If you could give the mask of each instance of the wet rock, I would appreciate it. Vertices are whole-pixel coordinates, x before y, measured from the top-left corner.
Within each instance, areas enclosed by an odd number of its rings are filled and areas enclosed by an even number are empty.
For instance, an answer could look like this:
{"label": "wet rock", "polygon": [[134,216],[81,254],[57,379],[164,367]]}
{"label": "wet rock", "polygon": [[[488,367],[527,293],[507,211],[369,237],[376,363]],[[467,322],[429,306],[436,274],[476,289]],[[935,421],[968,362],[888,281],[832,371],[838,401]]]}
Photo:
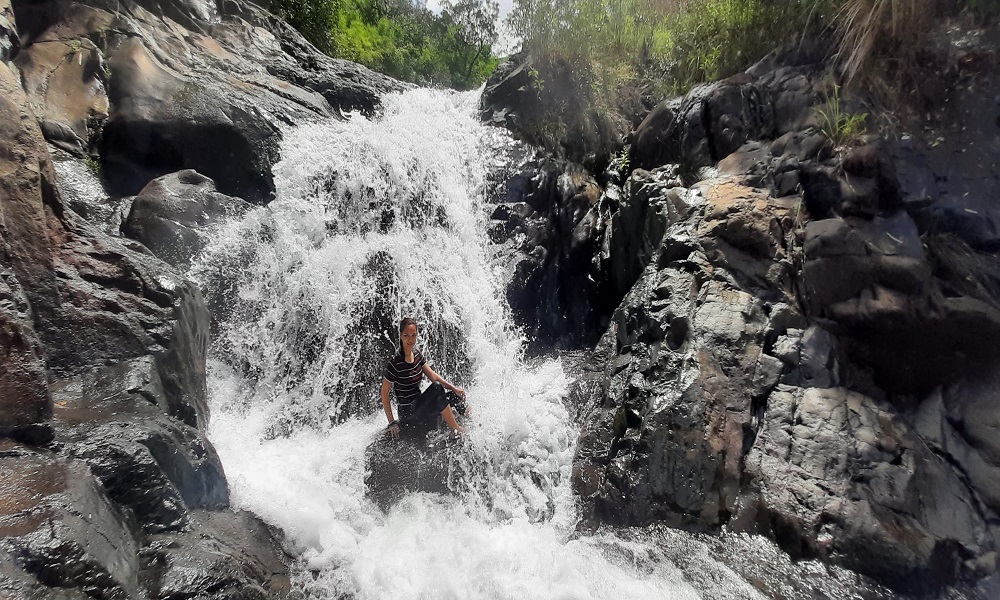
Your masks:
{"label": "wet rock", "polygon": [[602,250],[605,270],[614,294],[611,301],[617,301],[623,298],[658,250],[669,225],[688,216],[699,201],[685,190],[675,168],[657,168],[651,172],[635,170],[627,182],[616,212],[611,216]]}
{"label": "wet rock", "polygon": [[21,587],[39,589],[33,580],[53,588],[75,588],[89,591],[88,596],[109,599],[136,597],[141,593],[138,578],[138,543],[124,517],[105,495],[101,487],[83,463],[29,450],[0,440],[0,468],[5,484],[4,502],[0,506],[0,560],[4,570],[21,571]]}
{"label": "wet rock", "polygon": [[[9,65],[0,62],[0,154],[3,236],[0,251],[0,339],[6,345],[0,353],[3,419],[0,430],[0,469],[4,483],[0,499],[0,574],[0,593],[32,598],[146,598],[139,556],[147,535],[179,535],[194,522],[189,511],[201,508],[221,509],[228,504],[228,488],[217,456],[201,430],[207,423],[205,365],[208,337],[208,314],[198,289],[137,243],[108,235],[83,221],[63,204],[40,128]],[[222,575],[205,590],[226,588],[233,579]],[[264,585],[248,572],[242,581],[251,587]],[[274,565],[282,564],[281,553],[273,553]]]}
{"label": "wet rock", "polygon": [[373,110],[382,94],[401,88],[397,82],[352,63],[330,59],[308,44],[297,32],[256,5],[233,0],[214,5],[180,0],[162,5],[133,2],[64,3],[53,1],[17,4],[19,31],[26,44],[18,59],[33,106],[49,141],[80,156],[99,149],[104,179],[112,195],[135,195],[155,177],[191,167],[214,179],[222,192],[260,203],[268,202],[274,190],[269,168],[276,161],[280,125],[334,114],[341,109]]}
{"label": "wet rock", "polygon": [[602,293],[604,276],[595,260],[606,226],[605,214],[608,209],[603,201],[600,186],[578,165],[557,161],[546,161],[526,168],[507,182],[506,202],[498,206],[494,213],[498,218],[493,230],[494,242],[507,244],[508,263],[511,274],[507,297],[516,318],[532,335],[540,347],[575,347],[596,339],[617,300]]}
{"label": "wet rock", "polygon": [[17,54],[20,48],[20,40],[17,33],[13,11],[10,0],[0,0],[0,63],[6,63]]}
{"label": "wet rock", "polygon": [[189,509],[228,507],[229,493],[221,462],[203,433],[167,415],[170,405],[154,359],[150,357],[143,357],[90,372],[85,375],[57,382],[53,387],[56,440],[69,455],[85,461],[117,504],[131,508],[146,532],[178,531],[186,525]]}
{"label": "wet rock", "polygon": [[[573,476],[591,519],[623,525],[647,524],[656,521],[696,528],[718,526],[729,521],[736,508],[740,483],[740,460],[751,429],[754,382],[764,387],[758,367],[768,320],[752,297],[724,282],[702,279],[687,260],[672,261],[661,269],[652,262],[615,313],[614,323],[598,347],[612,350],[605,372],[605,396],[589,415],[580,438]],[[667,234],[687,237],[694,253],[703,252],[689,222],[675,224]],[[706,260],[701,268],[712,268]]]}
{"label": "wet rock", "polygon": [[[16,276],[4,264],[4,260],[0,264],[0,429],[0,435],[22,426],[44,421],[52,412],[48,388],[42,346],[33,327],[31,311]],[[0,245],[0,260],[7,259],[5,249]]]}
{"label": "wet rock", "polygon": [[1,184],[6,188],[4,208],[6,259],[32,308],[35,331],[42,343],[47,370],[58,375],[72,374],[93,365],[122,360],[151,353],[158,353],[163,378],[172,398],[174,412],[192,422],[204,416],[204,351],[207,344],[207,316],[198,291],[180,279],[167,265],[93,229],[64,207],[55,185],[52,164],[38,128],[26,104],[25,97],[4,65],[0,70],[4,92],[0,109],[10,166]]}
{"label": "wet rock", "polygon": [[161,600],[178,600],[194,597],[211,597],[253,599],[286,598],[291,589],[284,553],[277,545],[267,525],[249,512],[209,511],[192,512],[190,529],[180,534],[153,534],[142,552],[143,565],[140,573],[151,597]]}
{"label": "wet rock", "polygon": [[192,261],[206,245],[211,228],[219,224],[226,219],[242,216],[250,209],[250,205],[240,199],[218,193],[212,180],[192,170],[185,170],[158,178],[149,183],[133,201],[128,217],[121,227],[125,235],[142,243],[158,257],[183,271],[190,267]]}
{"label": "wet rock", "polygon": [[407,436],[404,431],[398,439],[394,439],[386,432],[381,432],[365,450],[365,477],[366,495],[383,510],[387,510],[405,495],[415,492],[451,494],[452,468],[451,464],[455,453],[461,451],[460,443],[450,439],[444,431],[430,433],[426,438]]}
{"label": "wet rock", "polygon": [[755,519],[787,548],[802,556],[819,556],[875,577],[898,588],[916,591],[949,583],[961,575],[964,560],[996,544],[996,535],[976,511],[956,511],[952,508],[973,502],[968,489],[945,460],[929,451],[893,408],[842,388],[795,388],[781,385],[769,398],[767,422],[747,457],[747,470],[759,491]]}

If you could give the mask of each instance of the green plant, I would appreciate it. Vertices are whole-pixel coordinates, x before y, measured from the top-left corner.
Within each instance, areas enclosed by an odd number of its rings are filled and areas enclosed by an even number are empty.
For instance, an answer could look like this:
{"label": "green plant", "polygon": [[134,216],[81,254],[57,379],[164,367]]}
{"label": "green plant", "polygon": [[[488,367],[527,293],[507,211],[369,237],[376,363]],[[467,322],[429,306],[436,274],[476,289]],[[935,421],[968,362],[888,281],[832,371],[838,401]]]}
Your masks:
{"label": "green plant", "polygon": [[820,122],[820,131],[825,135],[837,146],[846,146],[855,144],[867,131],[867,123],[868,113],[857,114],[846,111],[842,105],[840,95],[840,86],[834,85],[833,92],[827,99],[824,105],[815,109]]}
{"label": "green plant", "polygon": [[101,164],[98,158],[90,154],[86,154],[83,159],[85,165],[93,174],[99,178],[102,176],[102,169]]}

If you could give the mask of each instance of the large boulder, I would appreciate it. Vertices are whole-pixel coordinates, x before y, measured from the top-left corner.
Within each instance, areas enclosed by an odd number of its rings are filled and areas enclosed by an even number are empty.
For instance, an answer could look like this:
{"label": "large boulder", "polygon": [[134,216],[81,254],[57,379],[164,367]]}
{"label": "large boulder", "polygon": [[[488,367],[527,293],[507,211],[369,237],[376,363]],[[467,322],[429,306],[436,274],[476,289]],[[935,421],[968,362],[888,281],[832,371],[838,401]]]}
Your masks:
{"label": "large boulder", "polygon": [[251,206],[241,199],[218,193],[212,180],[192,170],[185,170],[158,178],[147,184],[132,203],[128,217],[122,225],[123,234],[142,243],[157,256],[178,269],[185,271],[190,267],[192,261],[208,243],[211,229],[227,219],[242,216]]}
{"label": "large boulder", "polygon": [[707,166],[724,158],[739,148],[749,139],[759,139],[773,136],[774,128],[770,95],[743,74],[724,81],[696,87],[684,97],[666,100],[655,107],[630,135],[631,156],[634,166],[649,169],[668,163],[680,163],[694,167]]}
{"label": "large boulder", "polygon": [[577,347],[583,344],[592,344],[606,325],[606,321],[618,299],[603,293],[603,277],[595,257],[599,250],[606,223],[602,192],[596,181],[579,165],[558,161],[544,161],[526,166],[506,182],[505,201],[497,205],[492,213],[491,238],[494,243],[504,244],[511,276],[507,291],[507,298],[516,318],[540,347]]}
{"label": "large boulder", "polygon": [[[629,125],[616,111],[606,109],[604,100],[591,84],[591,75],[566,58],[554,56],[539,59],[526,52],[519,52],[503,62],[488,79],[480,99],[482,119],[487,123],[505,127],[520,139],[545,148],[556,157],[581,164],[594,172],[600,172],[608,165]],[[636,112],[645,110],[636,106]]]}
{"label": "large boulder", "polygon": [[[5,571],[20,575],[12,597],[45,597],[46,587],[91,590],[94,597],[110,599],[136,597],[140,594],[138,541],[127,520],[107,497],[102,488],[84,463],[57,457],[0,439],[0,469],[5,483],[4,500],[0,505],[0,563]],[[0,591],[5,593],[10,589],[5,585]]]}
{"label": "large boulder", "polygon": [[386,432],[380,432],[365,450],[365,477],[366,495],[383,510],[387,511],[404,496],[416,492],[426,492],[442,494],[452,494],[453,464],[456,453],[462,451],[457,441],[450,439],[446,433],[439,431],[432,432],[425,437],[406,436],[405,432],[398,438],[393,438]]}
{"label": "large boulder", "polygon": [[182,0],[154,3],[137,1],[80,3],[63,0],[13,3],[23,47],[16,59],[34,108],[48,140],[80,156],[98,149],[104,180],[113,195],[135,195],[155,177],[191,167],[214,179],[222,192],[260,203],[268,201],[275,190],[269,167],[278,159],[279,125],[335,115],[342,109],[373,110],[382,94],[401,88],[397,82],[351,63],[329,59],[306,42],[298,33],[256,5],[236,0],[216,4]]}
{"label": "large boulder", "polygon": [[202,432],[168,415],[170,406],[167,393],[153,357],[145,356],[56,382],[53,387],[55,440],[63,447],[66,453],[87,463],[116,503],[133,511],[143,529],[148,532],[177,531],[186,526],[189,509],[218,509],[228,506],[229,492],[221,462]]}

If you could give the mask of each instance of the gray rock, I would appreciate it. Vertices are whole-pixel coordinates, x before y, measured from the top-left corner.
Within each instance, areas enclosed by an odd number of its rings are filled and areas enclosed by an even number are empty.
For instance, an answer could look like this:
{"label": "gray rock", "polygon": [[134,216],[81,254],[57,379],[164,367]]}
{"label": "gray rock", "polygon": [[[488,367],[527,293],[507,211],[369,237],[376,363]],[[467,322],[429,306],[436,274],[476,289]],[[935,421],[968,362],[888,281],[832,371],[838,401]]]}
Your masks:
{"label": "gray rock", "polygon": [[134,195],[155,177],[190,167],[214,179],[222,192],[260,203],[269,201],[274,189],[269,169],[276,160],[280,125],[336,115],[351,108],[372,112],[383,94],[402,88],[397,82],[355,64],[323,56],[290,27],[251,2],[228,0],[219,4],[180,0],[161,4],[131,1],[69,4],[51,1],[18,5],[17,18],[23,30],[32,32],[30,43],[16,56],[35,112],[43,122],[48,139],[78,156],[99,149],[104,180],[113,196]]}
{"label": "gray rock", "polygon": [[13,11],[10,0],[0,0],[0,63],[6,63],[17,54],[20,47],[20,41],[17,31]]}
{"label": "gray rock", "polygon": [[436,431],[429,434],[426,439],[407,436],[404,431],[398,439],[393,438],[386,432],[381,432],[365,450],[365,477],[366,495],[385,512],[405,495],[415,492],[428,492],[451,495],[452,468],[453,456],[461,450],[459,441],[451,440],[444,431]]}
{"label": "gray rock", "polygon": [[928,450],[890,407],[844,389],[797,388],[781,386],[769,397],[766,422],[745,462],[760,496],[740,508],[755,513],[758,524],[770,529],[785,548],[795,548],[803,555],[824,557],[902,588],[914,590],[952,581],[962,572],[964,556],[980,554],[998,541],[975,511],[955,511],[953,507],[972,503],[968,489],[946,462]]}
{"label": "gray rock", "polygon": [[76,588],[90,591],[94,597],[110,599],[136,597],[141,593],[138,578],[138,543],[125,518],[105,495],[101,487],[83,463],[32,451],[8,442],[1,442],[3,449],[0,458],[0,467],[5,483],[5,500],[0,506],[0,558],[5,570],[20,571],[29,575],[20,579],[34,579],[57,588]]}
{"label": "gray rock", "polygon": [[241,199],[218,193],[212,180],[192,170],[185,170],[158,178],[149,183],[133,201],[128,217],[121,227],[125,235],[142,243],[158,257],[184,272],[190,267],[192,261],[206,245],[212,228],[227,219],[242,216],[252,207]]}
{"label": "gray rock", "polygon": [[222,511],[196,511],[191,514],[190,529],[179,534],[157,534],[150,536],[149,543],[142,550],[144,565],[140,574],[150,592],[150,597],[165,600],[199,597],[256,599],[286,598],[291,590],[286,556],[277,545],[267,525],[250,513]]}

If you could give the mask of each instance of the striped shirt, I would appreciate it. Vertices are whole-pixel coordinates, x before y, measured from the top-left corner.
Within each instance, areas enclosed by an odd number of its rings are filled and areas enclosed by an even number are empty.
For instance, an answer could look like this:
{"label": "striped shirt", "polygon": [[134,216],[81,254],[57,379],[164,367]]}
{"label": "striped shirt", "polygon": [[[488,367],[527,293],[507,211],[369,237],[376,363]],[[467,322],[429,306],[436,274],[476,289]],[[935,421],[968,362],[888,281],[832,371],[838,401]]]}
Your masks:
{"label": "striped shirt", "polygon": [[426,362],[420,351],[413,349],[414,360],[412,363],[406,361],[402,350],[389,360],[384,371],[384,378],[392,383],[398,404],[406,406],[412,404],[420,395],[419,385],[423,376],[423,368]]}

